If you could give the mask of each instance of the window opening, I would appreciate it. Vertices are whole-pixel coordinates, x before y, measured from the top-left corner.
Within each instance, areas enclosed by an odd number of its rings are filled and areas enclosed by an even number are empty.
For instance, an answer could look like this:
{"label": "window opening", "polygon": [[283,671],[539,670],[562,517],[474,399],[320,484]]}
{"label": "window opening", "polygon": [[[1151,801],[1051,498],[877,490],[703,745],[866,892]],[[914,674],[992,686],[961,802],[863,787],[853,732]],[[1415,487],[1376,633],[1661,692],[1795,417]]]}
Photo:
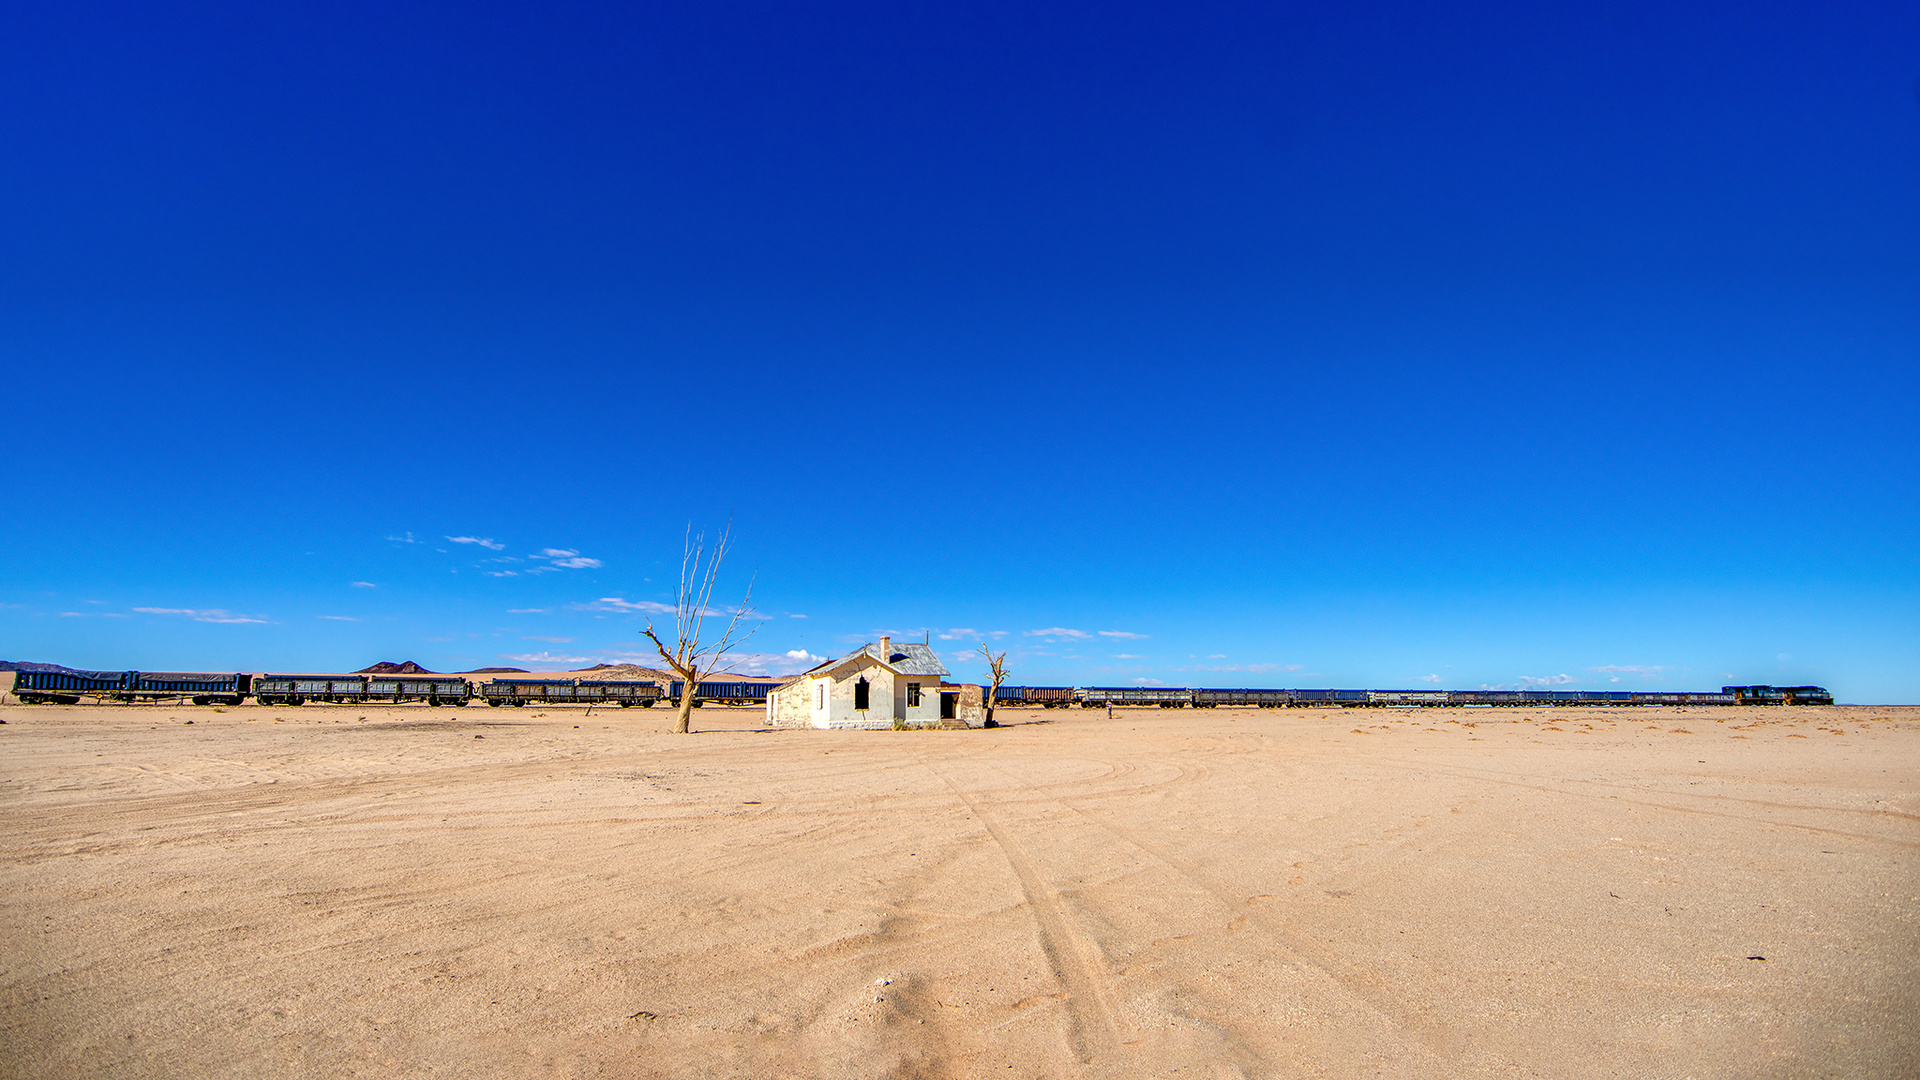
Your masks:
{"label": "window opening", "polygon": [[867,710],[870,706],[870,683],[862,676],[854,685],[854,710]]}
{"label": "window opening", "polygon": [[917,683],[907,683],[907,705],[910,707],[918,707],[921,703],[921,686]]}

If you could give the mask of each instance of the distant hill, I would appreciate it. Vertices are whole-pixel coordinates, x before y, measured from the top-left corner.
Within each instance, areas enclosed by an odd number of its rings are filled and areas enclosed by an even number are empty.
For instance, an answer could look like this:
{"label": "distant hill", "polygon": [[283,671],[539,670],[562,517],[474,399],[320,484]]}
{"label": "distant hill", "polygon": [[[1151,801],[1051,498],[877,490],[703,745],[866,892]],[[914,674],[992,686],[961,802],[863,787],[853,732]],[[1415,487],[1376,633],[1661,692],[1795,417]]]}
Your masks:
{"label": "distant hill", "polygon": [[379,662],[353,673],[361,674],[406,675],[437,674],[410,660],[402,663],[386,662]]}
{"label": "distant hill", "polygon": [[592,667],[560,673],[589,681],[659,681],[663,687],[670,684],[671,680],[678,677],[667,671],[628,664],[597,664]]}
{"label": "distant hill", "polygon": [[514,667],[484,667],[463,672],[459,674],[493,674],[516,673],[529,673],[527,669],[522,669]]}
{"label": "distant hill", "polygon": [[57,672],[72,672],[76,670],[61,665],[45,663],[31,662],[0,661],[0,671]]}
{"label": "distant hill", "polygon": [[[672,671],[629,664],[604,664],[558,673],[572,676],[587,681],[641,681],[652,680],[658,682],[665,688],[680,677]],[[717,682],[764,682],[775,683],[781,681],[770,677],[738,674],[731,672],[717,672],[704,681]]]}

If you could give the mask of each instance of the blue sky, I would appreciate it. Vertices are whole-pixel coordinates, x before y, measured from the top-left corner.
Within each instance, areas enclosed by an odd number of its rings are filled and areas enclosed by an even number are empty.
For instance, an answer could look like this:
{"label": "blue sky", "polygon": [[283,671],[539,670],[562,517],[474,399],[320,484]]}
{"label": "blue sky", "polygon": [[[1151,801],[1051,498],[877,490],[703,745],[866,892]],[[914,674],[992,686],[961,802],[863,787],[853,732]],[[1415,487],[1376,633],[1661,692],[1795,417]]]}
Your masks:
{"label": "blue sky", "polygon": [[1912,420],[1920,378],[1920,9],[1908,4],[1181,4],[463,5],[18,5],[2,18],[0,336],[12,405],[0,435],[12,488],[0,550],[0,657],[109,668],[336,669],[407,657],[439,669],[635,658],[646,605],[669,600],[684,529],[735,524],[727,590],[755,574],[753,666],[775,671],[888,632],[931,635],[951,655],[994,641],[1021,682],[1244,685],[1714,687],[1726,682],[1824,683],[1847,701],[1920,701],[1920,482]]}

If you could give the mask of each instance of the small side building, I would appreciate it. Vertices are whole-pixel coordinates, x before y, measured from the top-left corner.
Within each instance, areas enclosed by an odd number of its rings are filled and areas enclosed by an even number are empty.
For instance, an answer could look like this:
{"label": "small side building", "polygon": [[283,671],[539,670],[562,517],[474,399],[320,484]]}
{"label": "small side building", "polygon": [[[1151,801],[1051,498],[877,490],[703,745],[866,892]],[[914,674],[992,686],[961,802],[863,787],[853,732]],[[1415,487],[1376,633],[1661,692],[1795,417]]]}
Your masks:
{"label": "small side building", "polygon": [[927,643],[893,644],[887,636],[875,644],[868,644],[843,657],[822,664],[768,694],[767,713],[770,726],[787,728],[808,727],[827,729],[888,729],[898,721],[915,725],[977,727],[985,720],[980,686],[947,683],[948,672]]}

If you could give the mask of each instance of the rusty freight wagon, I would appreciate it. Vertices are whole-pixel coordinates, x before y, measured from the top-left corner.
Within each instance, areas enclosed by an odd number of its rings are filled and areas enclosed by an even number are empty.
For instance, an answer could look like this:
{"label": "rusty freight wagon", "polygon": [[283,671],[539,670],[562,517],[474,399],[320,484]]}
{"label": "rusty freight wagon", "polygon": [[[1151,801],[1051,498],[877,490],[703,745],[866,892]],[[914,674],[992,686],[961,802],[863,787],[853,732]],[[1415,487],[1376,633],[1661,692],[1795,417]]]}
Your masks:
{"label": "rusty freight wagon", "polygon": [[995,707],[1039,707],[1050,708],[1071,706],[1075,701],[1075,690],[1070,687],[1001,686],[996,691],[994,697]]}

